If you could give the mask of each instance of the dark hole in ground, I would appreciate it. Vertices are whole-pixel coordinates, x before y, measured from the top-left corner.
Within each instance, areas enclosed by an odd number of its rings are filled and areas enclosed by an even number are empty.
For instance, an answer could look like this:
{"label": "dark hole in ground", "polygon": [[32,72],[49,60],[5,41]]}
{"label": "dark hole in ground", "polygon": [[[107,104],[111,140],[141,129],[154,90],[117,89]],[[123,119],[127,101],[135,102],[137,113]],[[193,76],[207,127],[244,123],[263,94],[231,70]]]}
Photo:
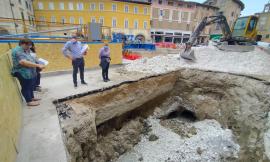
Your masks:
{"label": "dark hole in ground", "polygon": [[188,110],[185,110],[181,111],[176,111],[172,112],[168,115],[167,119],[180,118],[183,120],[191,122],[195,122],[197,119],[197,117],[196,117],[194,112]]}
{"label": "dark hole in ground", "polygon": [[97,134],[100,135],[105,136],[109,133],[114,130],[120,130],[123,126],[126,123],[130,121],[136,119],[134,118],[140,117],[143,119],[147,118],[150,114],[151,115],[157,106],[163,103],[163,101],[167,98],[169,94],[167,93],[164,94],[159,96],[136,108],[133,110],[119,116],[113,118],[97,126]]}

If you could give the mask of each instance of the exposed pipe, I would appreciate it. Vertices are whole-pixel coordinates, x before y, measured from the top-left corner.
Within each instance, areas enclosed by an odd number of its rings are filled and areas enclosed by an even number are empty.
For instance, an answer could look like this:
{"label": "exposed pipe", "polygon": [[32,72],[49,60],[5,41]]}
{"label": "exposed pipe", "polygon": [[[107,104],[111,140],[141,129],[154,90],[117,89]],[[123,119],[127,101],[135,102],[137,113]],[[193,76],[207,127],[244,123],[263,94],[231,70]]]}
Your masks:
{"label": "exposed pipe", "polygon": [[0,38],[5,38],[14,37],[25,36],[38,34],[43,33],[56,32],[68,30],[81,29],[81,26],[77,26],[77,27],[66,28],[62,29],[51,30],[36,32],[28,33],[18,34],[6,35],[0,36]]}

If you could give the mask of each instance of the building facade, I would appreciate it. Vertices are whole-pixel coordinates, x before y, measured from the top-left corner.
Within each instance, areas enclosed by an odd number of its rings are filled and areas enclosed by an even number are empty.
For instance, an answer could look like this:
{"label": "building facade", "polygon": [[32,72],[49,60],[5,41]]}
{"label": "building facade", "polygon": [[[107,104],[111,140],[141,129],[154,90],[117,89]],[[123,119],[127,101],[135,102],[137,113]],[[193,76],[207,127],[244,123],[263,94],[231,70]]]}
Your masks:
{"label": "building facade", "polygon": [[[241,12],[244,8],[245,7],[243,2],[240,0],[207,0],[203,3],[205,4],[217,7],[221,10],[218,11],[221,12],[227,19],[229,25],[231,29],[233,28],[234,24],[238,18],[241,14]],[[213,33],[218,34],[222,33],[219,27],[220,26],[216,26],[216,30],[213,31]]]}
{"label": "building facade", "polygon": [[31,0],[1,0],[0,3],[0,35],[11,34],[12,34],[35,31],[35,25],[34,21],[35,21],[33,6],[32,3],[34,2]]}
{"label": "building facade", "polygon": [[83,24],[87,24],[90,22],[96,23],[100,23],[104,26],[111,28],[111,33],[122,33],[126,35],[133,35],[134,37],[139,36],[144,37],[145,40],[150,40],[150,9],[151,3],[143,1],[119,0],[80,0],[76,1],[68,0],[34,0],[34,7],[36,19],[41,22],[58,23]]}
{"label": "building facade", "polygon": [[270,43],[270,0],[265,6],[263,11],[264,12],[256,14],[260,17],[259,18],[258,27],[257,26],[258,34],[261,35],[262,35],[262,41]]}
{"label": "building facade", "polygon": [[[215,15],[218,10],[217,7],[207,5],[194,2],[190,2],[170,0],[152,0],[152,4],[151,29],[151,34],[152,38],[155,43],[159,42],[180,43],[184,43],[188,41],[190,36],[202,19],[207,16],[211,16]],[[198,41],[200,43],[205,42],[208,38],[211,31],[212,26],[208,26],[202,33]]]}

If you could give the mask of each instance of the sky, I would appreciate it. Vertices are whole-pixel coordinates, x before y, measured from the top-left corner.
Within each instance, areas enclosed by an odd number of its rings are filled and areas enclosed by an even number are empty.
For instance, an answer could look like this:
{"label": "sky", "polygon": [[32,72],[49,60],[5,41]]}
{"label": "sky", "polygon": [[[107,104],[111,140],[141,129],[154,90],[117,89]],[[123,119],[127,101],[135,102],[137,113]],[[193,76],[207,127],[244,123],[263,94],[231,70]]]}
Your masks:
{"label": "sky", "polygon": [[[245,5],[245,9],[243,10],[241,14],[242,14],[241,16],[253,15],[255,13],[262,12],[264,8],[264,5],[270,0],[242,0],[242,1]],[[206,0],[190,0],[193,1],[199,2],[201,3],[205,1]]]}

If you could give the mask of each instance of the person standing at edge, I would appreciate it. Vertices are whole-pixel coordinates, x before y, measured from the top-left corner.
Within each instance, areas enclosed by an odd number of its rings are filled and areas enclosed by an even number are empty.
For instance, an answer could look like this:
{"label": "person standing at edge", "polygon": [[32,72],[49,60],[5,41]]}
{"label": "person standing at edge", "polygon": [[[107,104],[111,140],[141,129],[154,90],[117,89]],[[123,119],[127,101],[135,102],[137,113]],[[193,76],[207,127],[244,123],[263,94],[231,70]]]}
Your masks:
{"label": "person standing at edge", "polygon": [[12,51],[12,59],[13,63],[12,74],[13,76],[18,78],[19,82],[20,82],[22,95],[23,95],[26,101],[28,106],[38,106],[39,104],[38,100],[41,100],[34,97],[34,87],[36,75],[36,68],[43,69],[46,67],[43,65],[37,64],[35,63],[35,59],[30,55],[29,51],[31,44],[31,40],[27,39],[23,39],[19,41],[19,46],[15,47]]}
{"label": "person standing at edge", "polygon": [[[34,86],[34,91],[38,91],[41,92],[40,82],[41,78],[41,73],[40,73],[42,70],[38,68],[36,68],[36,80]],[[29,49],[30,54],[35,60],[37,64],[39,64],[38,61],[36,51],[36,49],[33,41],[31,41],[30,51]]]}
{"label": "person standing at edge", "polygon": [[70,58],[68,59],[72,60],[73,70],[73,81],[75,89],[78,85],[77,82],[77,78],[78,68],[80,72],[81,85],[82,84],[87,85],[87,84],[84,79],[84,67],[85,65],[83,56],[86,55],[87,51],[83,53],[82,52],[82,47],[83,49],[81,42],[77,40],[78,38],[77,33],[73,33],[72,36],[71,40],[65,43],[64,48],[63,47],[62,51],[65,57]]}
{"label": "person standing at edge", "polygon": [[100,60],[100,65],[102,69],[102,73],[103,81],[106,82],[110,81],[110,79],[108,77],[108,73],[111,59],[110,56],[110,50],[108,44],[105,44],[104,47],[103,46],[100,50],[99,56]]}

